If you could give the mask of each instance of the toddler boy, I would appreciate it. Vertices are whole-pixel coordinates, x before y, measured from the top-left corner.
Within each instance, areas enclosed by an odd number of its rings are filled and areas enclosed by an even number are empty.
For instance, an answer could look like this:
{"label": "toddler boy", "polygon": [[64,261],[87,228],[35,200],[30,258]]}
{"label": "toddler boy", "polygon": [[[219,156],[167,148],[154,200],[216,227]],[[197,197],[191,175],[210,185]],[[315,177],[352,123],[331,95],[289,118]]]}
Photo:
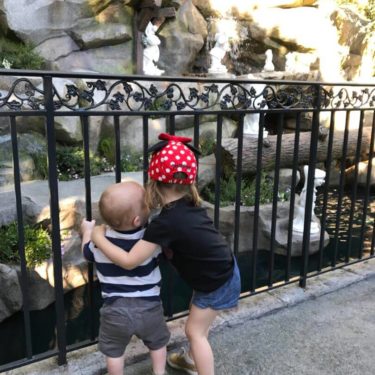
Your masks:
{"label": "toddler boy", "polygon": [[[150,351],[151,358],[154,375],[161,375],[165,373],[166,355],[166,346],[169,340],[170,336],[163,314],[163,310],[160,298],[160,290],[161,276],[158,264],[158,257],[160,250],[155,251],[153,255],[138,266],[130,270],[126,270],[113,264],[90,240],[95,221],[83,220],[81,225],[83,254],[88,261],[95,262],[97,274],[101,287],[104,302],[100,312],[99,349],[106,357],[108,371],[109,375],[123,375],[125,350],[133,334],[141,339]],[[99,203],[99,208],[101,216],[108,226],[105,236],[112,242],[128,252],[136,242],[142,238],[149,215],[149,210],[145,202],[145,191],[141,185],[132,181],[128,181],[111,185],[102,193]]]}

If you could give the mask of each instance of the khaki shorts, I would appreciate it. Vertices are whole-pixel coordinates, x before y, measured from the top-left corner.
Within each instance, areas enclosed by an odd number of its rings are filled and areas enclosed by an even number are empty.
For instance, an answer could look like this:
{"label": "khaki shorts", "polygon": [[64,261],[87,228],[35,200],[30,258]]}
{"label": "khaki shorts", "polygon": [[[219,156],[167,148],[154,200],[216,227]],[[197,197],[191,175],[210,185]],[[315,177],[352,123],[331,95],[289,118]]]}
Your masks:
{"label": "khaki shorts", "polygon": [[100,311],[100,321],[99,340],[98,349],[105,355],[112,358],[121,357],[133,335],[137,336],[150,350],[158,350],[167,344],[170,338],[170,334],[165,321],[161,301],[156,301],[139,298],[119,298],[110,304],[104,304]]}

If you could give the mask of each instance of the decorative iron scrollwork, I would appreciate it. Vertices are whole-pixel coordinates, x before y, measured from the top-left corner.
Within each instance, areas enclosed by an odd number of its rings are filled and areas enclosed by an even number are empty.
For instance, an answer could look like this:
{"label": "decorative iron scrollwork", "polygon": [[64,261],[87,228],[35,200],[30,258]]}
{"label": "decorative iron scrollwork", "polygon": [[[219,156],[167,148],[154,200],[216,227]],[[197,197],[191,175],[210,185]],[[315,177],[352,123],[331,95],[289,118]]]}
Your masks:
{"label": "decorative iron scrollwork", "polygon": [[[107,108],[112,111],[167,111],[244,110],[303,109],[333,109],[346,108],[359,109],[366,106],[375,107],[375,88],[363,88],[337,86],[327,87],[312,83],[300,84],[291,83],[263,84],[261,82],[241,81],[234,80],[230,83],[188,82],[174,82],[162,81],[154,82],[126,80],[121,79],[115,81],[98,79],[87,81],[81,80],[77,83],[64,84],[64,93],[59,92],[54,84],[52,93],[54,110],[67,110],[76,111],[102,109]],[[6,95],[0,95],[0,109],[6,109],[16,111],[31,109],[36,111],[45,109],[45,93],[40,87],[36,87],[31,81],[25,78],[20,78],[14,82]]]}
{"label": "decorative iron scrollwork", "polygon": [[21,78],[16,80],[15,80],[9,89],[6,95],[2,95],[0,92],[0,109],[6,109],[14,111],[19,111],[29,109],[36,110],[36,111],[44,109],[44,95],[43,91],[39,89],[29,80],[25,78]]}

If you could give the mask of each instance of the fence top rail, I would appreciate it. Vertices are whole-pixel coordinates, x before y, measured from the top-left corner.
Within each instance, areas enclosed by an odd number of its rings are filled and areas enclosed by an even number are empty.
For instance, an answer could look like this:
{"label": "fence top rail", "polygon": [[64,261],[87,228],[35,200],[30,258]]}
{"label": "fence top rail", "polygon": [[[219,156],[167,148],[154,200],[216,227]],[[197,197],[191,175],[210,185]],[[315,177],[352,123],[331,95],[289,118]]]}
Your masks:
{"label": "fence top rail", "polygon": [[162,76],[128,75],[85,72],[68,72],[58,71],[36,70],[10,69],[0,69],[0,76],[48,77],[57,78],[79,78],[83,79],[88,78],[97,78],[113,80],[140,81],[150,81],[161,82],[165,81],[174,82],[206,82],[231,83],[236,82],[257,83],[279,85],[277,84],[283,85],[288,84],[306,86],[306,85],[323,86],[361,87],[375,87],[375,81],[363,82],[351,82],[347,81],[335,82],[311,81],[288,80],[272,79],[265,79],[243,78],[246,76],[235,76],[226,78],[194,76]]}
{"label": "fence top rail", "polygon": [[104,110],[109,112],[124,111],[140,113],[147,112],[176,112],[189,111],[198,113],[213,111],[244,110],[282,110],[299,109],[323,110],[375,108],[375,84],[363,85],[351,83],[330,85],[326,83],[278,80],[246,80],[234,78],[223,79],[195,77],[167,77],[108,75],[85,73],[76,73],[14,70],[0,70],[0,77],[5,74],[14,77],[4,85],[8,87],[0,93],[0,111],[8,110],[19,112],[27,110],[42,111],[48,107],[50,111],[68,110],[74,112],[80,112],[92,110]]}

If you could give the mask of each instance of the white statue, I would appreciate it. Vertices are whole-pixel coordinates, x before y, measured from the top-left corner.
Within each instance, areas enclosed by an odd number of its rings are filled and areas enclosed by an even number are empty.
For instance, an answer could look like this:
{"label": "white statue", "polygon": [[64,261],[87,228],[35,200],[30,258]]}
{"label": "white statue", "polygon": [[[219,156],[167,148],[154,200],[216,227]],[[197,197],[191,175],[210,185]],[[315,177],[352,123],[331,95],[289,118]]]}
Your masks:
{"label": "white statue", "polygon": [[265,66],[264,64],[263,72],[273,72],[275,69],[273,62],[272,63],[273,57],[273,53],[271,49],[267,49],[265,53],[266,57]]}
{"label": "white statue", "polygon": [[211,65],[209,69],[209,73],[227,73],[226,65],[222,64],[222,60],[229,49],[228,36],[224,33],[215,33],[215,45],[210,51],[211,61]]}
{"label": "white statue", "polygon": [[161,42],[157,35],[155,33],[159,27],[150,22],[149,22],[145,30],[143,37],[144,50],[143,53],[143,71],[145,75],[162,75],[165,71],[158,68],[156,64],[158,62],[160,55],[159,46]]}
{"label": "white statue", "polygon": [[[295,217],[293,221],[293,231],[303,233],[304,229],[305,208],[306,204],[307,183],[308,179],[308,175],[309,167],[304,165],[305,182],[298,202],[296,208]],[[321,185],[324,184],[325,180],[326,172],[319,169],[315,169],[314,182],[313,196],[312,203],[312,210],[310,230],[310,234],[315,234],[320,232],[319,220],[316,216],[314,211],[315,207],[316,193],[316,188]]]}
{"label": "white statue", "polygon": [[[244,134],[248,135],[255,138],[258,138],[259,132],[259,125],[260,113],[250,113],[245,115],[244,120]],[[256,92],[256,95],[258,95],[263,92],[263,91],[266,86],[265,84],[251,84],[251,88],[252,86]],[[254,100],[253,104],[254,108],[258,107],[257,105],[263,100],[263,96],[260,96]],[[268,136],[268,132],[265,130],[263,130],[263,138],[266,138]],[[253,79],[255,78],[252,74],[248,74],[248,79]],[[263,108],[267,109],[268,107],[267,105]]]}

